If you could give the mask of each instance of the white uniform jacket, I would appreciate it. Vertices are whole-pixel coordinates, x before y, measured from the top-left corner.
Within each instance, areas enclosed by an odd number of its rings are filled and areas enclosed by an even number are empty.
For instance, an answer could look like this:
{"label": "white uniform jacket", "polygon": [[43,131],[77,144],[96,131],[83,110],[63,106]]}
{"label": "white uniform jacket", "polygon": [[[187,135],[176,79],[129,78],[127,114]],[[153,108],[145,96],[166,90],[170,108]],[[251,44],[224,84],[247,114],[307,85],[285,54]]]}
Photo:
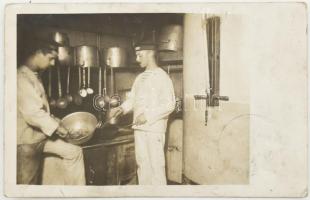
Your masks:
{"label": "white uniform jacket", "polygon": [[166,132],[168,116],[174,110],[175,106],[175,97],[173,85],[171,80],[167,73],[161,68],[155,68],[157,69],[147,70],[137,76],[132,87],[131,91],[130,96],[121,106],[124,110],[125,114],[132,110],[134,111],[134,122],[138,115],[144,113],[147,121],[145,124],[138,126],[133,126],[133,129],[151,132],[160,132],[164,133]]}
{"label": "white uniform jacket", "polygon": [[27,66],[21,66],[17,72],[17,144],[32,144],[44,140],[47,136],[51,136],[58,126],[58,122],[50,115],[50,111],[49,106],[44,88],[41,82],[38,77],[38,73],[31,71]]}

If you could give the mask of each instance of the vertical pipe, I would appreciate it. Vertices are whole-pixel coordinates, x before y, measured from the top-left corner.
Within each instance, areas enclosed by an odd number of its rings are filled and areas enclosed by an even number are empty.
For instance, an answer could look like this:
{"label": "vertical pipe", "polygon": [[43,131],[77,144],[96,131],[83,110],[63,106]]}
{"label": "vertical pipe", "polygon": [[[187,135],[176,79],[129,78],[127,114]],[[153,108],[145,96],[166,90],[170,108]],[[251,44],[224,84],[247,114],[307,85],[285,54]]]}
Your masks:
{"label": "vertical pipe", "polygon": [[[212,29],[211,27],[212,33],[212,41],[211,39],[212,47],[212,62],[211,69],[212,67],[211,80],[212,89],[211,96],[214,94],[215,90],[215,77],[214,75],[216,70],[215,65],[215,22],[214,17],[211,18],[212,24]],[[211,105],[213,105],[213,101],[211,98],[212,102],[211,100]]]}
{"label": "vertical pipe", "polygon": [[[220,74],[220,18],[218,17],[212,17],[207,20],[208,22],[208,35],[209,55],[209,71],[210,71],[209,75],[210,83],[210,96],[218,96],[219,94]],[[220,104],[219,103],[218,99],[212,98],[210,102],[211,107],[212,106],[217,106]]]}
{"label": "vertical pipe", "polygon": [[[214,18],[211,18],[211,23],[212,29],[211,27],[212,33],[212,41],[211,39],[212,47],[212,66],[211,64],[212,71],[210,75],[211,75],[211,83],[212,91],[211,95],[213,95],[215,91],[215,75],[214,77],[216,69],[215,68],[215,22]],[[212,102],[211,102],[212,104],[214,103]]]}
{"label": "vertical pipe", "polygon": [[[214,62],[213,66],[214,72],[212,73],[213,79],[213,91],[212,95],[216,95],[217,96],[221,94],[219,94],[220,74],[220,65],[219,61],[220,55],[220,38],[219,36],[220,32],[219,28],[220,24],[220,18],[218,17],[213,17],[213,39],[212,43],[214,43],[214,52],[213,56]],[[217,99],[213,99],[212,105],[214,106],[218,106],[219,104],[219,100]]]}
{"label": "vertical pipe", "polygon": [[[217,69],[215,77],[216,77],[216,94],[219,95],[220,95],[220,18],[218,17],[216,17],[216,47],[216,69]],[[217,100],[216,104],[217,106],[219,105],[219,101]]]}

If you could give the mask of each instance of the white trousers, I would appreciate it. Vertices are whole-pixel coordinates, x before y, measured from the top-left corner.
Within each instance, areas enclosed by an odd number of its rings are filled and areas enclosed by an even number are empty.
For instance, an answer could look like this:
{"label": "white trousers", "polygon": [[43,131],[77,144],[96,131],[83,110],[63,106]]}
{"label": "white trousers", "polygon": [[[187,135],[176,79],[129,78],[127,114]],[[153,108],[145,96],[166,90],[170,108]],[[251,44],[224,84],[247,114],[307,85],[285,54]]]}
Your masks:
{"label": "white trousers", "polygon": [[135,130],[134,134],[135,140],[135,152],[137,165],[138,169],[137,170],[139,185],[166,185],[165,161],[164,147],[165,143],[165,133],[160,133],[141,131]]}
{"label": "white trousers", "polygon": [[48,140],[45,145],[43,151],[46,156],[44,160],[43,168],[42,181],[43,185],[86,185],[85,177],[85,173],[83,155],[82,148],[80,147],[66,142],[61,139],[57,139],[55,140]]}

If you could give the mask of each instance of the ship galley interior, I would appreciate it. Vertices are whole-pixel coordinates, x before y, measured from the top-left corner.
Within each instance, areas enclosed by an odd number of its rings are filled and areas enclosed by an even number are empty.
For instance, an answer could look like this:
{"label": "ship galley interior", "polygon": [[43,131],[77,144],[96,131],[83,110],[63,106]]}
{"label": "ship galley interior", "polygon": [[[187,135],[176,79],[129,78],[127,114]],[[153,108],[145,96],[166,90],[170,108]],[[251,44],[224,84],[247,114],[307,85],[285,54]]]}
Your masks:
{"label": "ship galley interior", "polygon": [[[234,117],[249,112],[249,90],[246,76],[238,76],[247,69],[238,53],[244,50],[242,45],[238,45],[242,38],[234,27],[243,25],[239,18],[227,18],[223,15],[169,13],[110,13],[108,14],[20,14],[17,19],[17,58],[22,57],[26,38],[30,36],[52,40],[57,43],[57,56],[54,66],[38,73],[46,95],[50,115],[60,120],[61,124],[70,132],[62,140],[83,150],[82,156],[85,185],[137,185],[143,180],[139,175],[139,166],[137,162],[136,152],[141,151],[135,144],[135,117],[133,112],[117,117],[110,117],[111,110],[118,107],[131,98],[133,85],[136,78],[146,70],[137,59],[137,48],[141,43],[154,45],[156,49],[155,59],[157,65],[173,85],[174,107],[165,117],[167,126],[164,132],[164,159],[163,163],[165,180],[167,185],[194,184],[247,184],[249,180],[249,117]],[[48,153],[44,153],[38,159],[41,166],[37,169],[39,173],[38,184],[49,184],[66,185],[66,180],[59,180],[66,176],[60,166],[63,159]],[[54,140],[59,136],[53,134],[45,140]],[[162,97],[163,93],[151,98],[156,99]],[[23,65],[22,61],[18,59],[18,66]],[[152,93],[152,88],[144,94]],[[161,85],[158,81],[153,85]],[[234,68],[230,66],[234,61]]]}

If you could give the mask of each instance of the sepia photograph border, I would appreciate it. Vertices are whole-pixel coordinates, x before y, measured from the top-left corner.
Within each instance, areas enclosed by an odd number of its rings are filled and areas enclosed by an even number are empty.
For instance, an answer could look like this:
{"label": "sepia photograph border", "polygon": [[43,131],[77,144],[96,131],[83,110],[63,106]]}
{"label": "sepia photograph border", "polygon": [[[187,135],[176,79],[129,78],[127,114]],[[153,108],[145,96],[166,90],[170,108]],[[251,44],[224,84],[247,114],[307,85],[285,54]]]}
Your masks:
{"label": "sepia photograph border", "polygon": [[[227,16],[242,15],[249,4],[255,4],[255,2],[248,3],[242,2],[222,2],[218,3],[210,2],[208,3],[71,3],[63,4],[59,3],[51,4],[10,4],[5,7],[5,66],[4,75],[5,79],[4,126],[5,131],[4,136],[4,192],[6,197],[303,197],[307,195],[308,191],[308,171],[307,167],[308,159],[308,115],[300,121],[296,132],[301,133],[297,139],[292,136],[295,134],[283,133],[283,137],[296,142],[291,143],[296,145],[286,147],[296,150],[303,162],[295,163],[290,161],[291,155],[284,154],[272,158],[270,163],[266,163],[262,157],[264,152],[268,152],[274,141],[271,141],[267,138],[260,138],[252,135],[252,130],[258,127],[250,127],[250,179],[249,184],[241,185],[179,185],[157,186],[82,186],[57,186],[35,185],[16,185],[16,113],[17,108],[16,101],[16,69],[17,61],[16,57],[17,37],[17,14],[39,14],[100,13],[209,13],[215,14],[220,13]],[[276,180],[269,184],[265,185],[266,179],[256,176],[255,170],[268,166],[281,161],[282,159],[287,160],[287,165],[282,167],[287,171],[287,176],[292,178],[292,183],[280,184]],[[290,3],[296,5],[296,11],[303,11],[307,14],[301,23],[308,23],[307,1],[296,2],[292,1],[290,2],[262,2],[256,4],[261,4],[273,6],[278,6],[275,4],[281,4],[281,6],[291,6]],[[279,176],[283,176],[283,171],[279,172],[275,171],[272,177],[276,179]],[[300,93],[309,88],[305,86],[301,87]],[[305,43],[301,50],[302,52],[308,47]],[[275,124],[275,126],[285,126],[285,124]],[[306,103],[304,109],[309,110]],[[302,100],[307,102],[307,97]],[[308,35],[301,40],[307,39]],[[295,175],[299,180],[294,179]],[[259,158],[260,162],[255,161]],[[288,91],[286,95],[290,95]],[[297,141],[300,146],[297,146]]]}

